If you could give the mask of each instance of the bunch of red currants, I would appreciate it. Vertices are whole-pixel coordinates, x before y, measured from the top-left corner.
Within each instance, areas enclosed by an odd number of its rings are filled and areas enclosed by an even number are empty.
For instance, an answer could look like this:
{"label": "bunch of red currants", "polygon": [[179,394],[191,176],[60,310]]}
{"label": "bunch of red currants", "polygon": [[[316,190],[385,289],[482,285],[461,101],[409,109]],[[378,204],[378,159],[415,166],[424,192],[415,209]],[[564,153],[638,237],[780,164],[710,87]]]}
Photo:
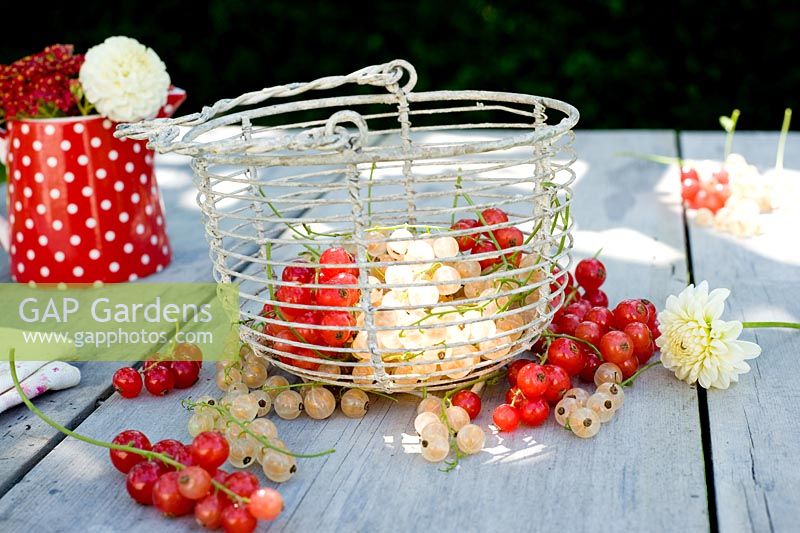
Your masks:
{"label": "bunch of red currants", "polygon": [[729,184],[729,172],[723,168],[713,174],[710,180],[701,180],[697,171],[693,168],[681,169],[681,196],[685,205],[692,209],[706,208],[715,213],[724,207],[731,194]]}
{"label": "bunch of red currants", "polygon": [[[265,332],[279,340],[273,342],[273,348],[277,351],[301,356],[310,359],[320,359],[320,350],[295,346],[284,341],[320,346],[321,351],[328,347],[342,347],[351,340],[356,322],[351,312],[334,308],[351,307],[359,301],[360,291],[356,286],[358,282],[358,270],[354,266],[354,257],[342,248],[327,248],[320,256],[318,270],[300,258],[284,269],[281,276],[283,283],[275,293],[275,299],[284,305],[265,304],[261,316],[284,322],[291,322],[292,326],[270,322],[265,325]],[[321,363],[281,356],[281,361],[306,370],[317,370]],[[305,309],[297,306],[319,306],[332,308],[324,311]],[[327,326],[337,329],[314,329],[313,325]],[[337,352],[327,352],[324,357],[336,358]],[[309,285],[330,285],[315,288]]]}
{"label": "bunch of red currants", "polygon": [[115,389],[125,398],[137,398],[144,386],[150,394],[157,396],[166,395],[174,389],[185,389],[190,387],[198,381],[200,371],[202,367],[202,352],[198,346],[188,343],[180,343],[175,346],[172,356],[164,358],[157,355],[145,361],[141,372],[133,367],[124,367],[117,370],[113,376],[112,383]]}
{"label": "bunch of red currants", "polygon": [[656,349],[655,340],[660,334],[656,308],[650,301],[641,299],[624,299],[612,310],[608,308],[608,298],[600,288],[606,278],[606,268],[596,257],[579,261],[574,277],[568,272],[561,274],[558,284],[554,284],[553,291],[565,283],[563,297],[548,332],[534,345],[533,351],[540,359],[519,359],[509,364],[507,377],[510,387],[506,395],[506,402],[495,409],[492,419],[500,430],[511,431],[521,423],[532,426],[541,425],[549,417],[550,406],[559,402],[567,391],[572,388],[572,378],[578,377],[588,383],[595,383],[595,373],[603,362],[612,363],[618,366],[624,380],[629,378],[652,357]]}
{"label": "bunch of red currants", "polygon": [[225,532],[248,533],[255,529],[259,519],[274,520],[283,509],[283,499],[276,490],[259,486],[258,478],[249,472],[239,471],[229,474],[218,468],[228,459],[229,445],[221,433],[215,431],[199,433],[188,446],[174,439],[162,440],[152,445],[145,434],[136,430],[126,430],[117,435],[112,442],[116,445],[129,446],[152,454],[149,458],[142,454],[116,449],[110,449],[110,459],[115,468],[126,475],[126,488],[132,499],[143,505],[153,505],[167,517],[180,517],[193,512],[199,525],[211,529],[222,527]]}
{"label": "bunch of red currants", "polygon": [[[489,254],[524,244],[524,234],[518,228],[511,226],[496,229],[482,233],[478,232],[456,237],[460,251],[465,252],[469,251],[472,255]],[[502,210],[498,208],[487,208],[480,213],[480,220],[472,219],[460,219],[451,226],[451,230],[457,231],[474,229],[483,226],[491,226],[503,224],[509,221],[508,215]],[[503,256],[496,253],[487,257],[478,260],[481,270],[503,263]],[[519,266],[521,256],[519,252],[505,254],[505,260],[513,267]]]}

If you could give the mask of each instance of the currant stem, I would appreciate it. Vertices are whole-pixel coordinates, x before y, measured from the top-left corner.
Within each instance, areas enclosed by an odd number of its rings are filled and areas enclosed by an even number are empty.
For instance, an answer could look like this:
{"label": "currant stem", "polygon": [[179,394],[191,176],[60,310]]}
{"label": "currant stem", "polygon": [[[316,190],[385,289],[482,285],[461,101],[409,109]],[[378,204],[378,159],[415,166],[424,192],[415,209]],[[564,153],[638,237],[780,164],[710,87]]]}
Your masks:
{"label": "currant stem", "polygon": [[[47,424],[60,432],[77,440],[99,447],[132,453],[142,456],[149,460],[156,459],[178,470],[184,469],[185,465],[164,454],[144,450],[131,446],[117,444],[103,441],[75,432],[56,422],[50,418],[31,402],[22,389],[17,373],[14,359],[16,350],[12,348],[9,353],[9,363],[11,376],[17,393],[22,401],[31,412]],[[232,498],[245,503],[249,502],[248,498],[240,496],[212,478],[212,485]]]}
{"label": "currant stem", "polygon": [[574,341],[579,342],[589,347],[593,350],[600,360],[604,360],[601,353],[598,348],[591,343],[585,340],[571,335],[554,333],[543,332],[541,335],[544,337],[555,338],[565,338],[570,339]]}
{"label": "currant stem", "polygon": [[263,386],[259,389],[265,392],[276,391],[281,391],[290,389],[295,388],[310,387],[324,385],[320,382],[311,381],[313,382],[301,382],[292,384],[276,386]]}
{"label": "currant stem", "polygon": [[792,115],[792,110],[788,107],[785,111],[777,150],[775,168],[782,171],[784,162],[784,150]]}
{"label": "currant stem", "polygon": [[479,395],[482,391],[486,384],[485,380],[484,382],[479,382],[472,386],[470,390],[474,393]]}
{"label": "currant stem", "polygon": [[265,447],[286,455],[292,456],[298,458],[317,458],[334,453],[336,450],[332,448],[324,451],[313,454],[307,454],[295,453],[285,449],[274,446],[268,440],[261,436],[256,434],[249,430],[246,424],[232,416],[226,408],[216,404],[212,405],[205,402],[197,402],[185,401],[184,404],[187,408],[192,409],[196,406],[201,405],[205,407],[212,408],[225,417],[227,421],[235,423],[243,432],[252,437]]}
{"label": "currant stem", "polygon": [[645,371],[657,365],[662,364],[659,360],[654,362],[646,365],[640,368],[640,369],[627,379],[621,382],[620,385],[624,387],[632,385],[634,380],[641,374]]}
{"label": "currant stem", "polygon": [[727,132],[725,144],[723,163],[727,159],[731,152],[732,146],[733,137],[735,132],[737,122],[740,115],[740,109],[734,109],[730,117],[731,122],[730,129],[726,128]]}
{"label": "currant stem", "polygon": [[479,383],[487,383],[503,376],[506,372],[505,367],[480,378],[464,383],[457,387],[449,391],[443,396],[443,400],[448,400],[459,391],[467,389]]}
{"label": "currant stem", "polygon": [[682,167],[682,162],[680,158],[653,154],[645,154],[634,152],[618,152],[614,154],[619,157],[627,157],[659,163],[668,165],[675,164]]}
{"label": "currant stem", "polygon": [[800,323],[787,322],[775,321],[757,321],[753,322],[742,322],[742,328],[781,328],[800,329]]}

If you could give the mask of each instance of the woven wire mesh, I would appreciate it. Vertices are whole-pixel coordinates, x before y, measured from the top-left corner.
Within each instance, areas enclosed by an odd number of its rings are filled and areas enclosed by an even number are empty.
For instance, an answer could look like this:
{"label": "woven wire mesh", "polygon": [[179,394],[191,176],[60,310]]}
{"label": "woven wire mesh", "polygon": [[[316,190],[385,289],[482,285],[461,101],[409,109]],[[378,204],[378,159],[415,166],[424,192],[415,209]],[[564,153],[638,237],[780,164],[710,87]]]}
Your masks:
{"label": "woven wire mesh", "polygon": [[[478,91],[412,92],[417,76],[411,64],[398,60],[342,76],[266,89],[218,103],[190,116],[121,126],[117,134],[148,139],[157,150],[191,155],[216,281],[240,283],[241,338],[257,353],[287,371],[314,381],[390,392],[448,388],[490,373],[529,347],[549,324],[565,286],[555,272],[569,267],[571,184],[575,178],[572,128],[579,118],[576,110],[564,102],[521,94]],[[278,301],[280,288],[297,284],[282,279],[283,268],[297,265],[298,256],[319,272],[332,268],[356,268],[358,285],[340,285],[316,278],[301,287],[312,291],[359,288],[357,303],[336,307]],[[509,227],[521,229],[525,240],[505,249],[474,254],[454,252],[450,238],[471,236],[497,243],[495,231]],[[350,82],[385,87],[386,93],[298,100],[235,111],[276,98],[293,97],[314,89],[336,89]],[[476,228],[450,229],[456,219],[481,217],[481,211],[498,207],[507,213],[509,221]],[[353,254],[354,265],[319,265],[319,254],[329,247],[341,247]],[[334,310],[350,313],[356,325],[324,325],[317,318]],[[317,339],[327,330],[351,337],[349,342],[332,346]],[[475,261],[493,259],[497,263],[482,270]],[[296,112],[305,112],[304,121],[291,121]],[[305,118],[315,111],[320,118]]]}

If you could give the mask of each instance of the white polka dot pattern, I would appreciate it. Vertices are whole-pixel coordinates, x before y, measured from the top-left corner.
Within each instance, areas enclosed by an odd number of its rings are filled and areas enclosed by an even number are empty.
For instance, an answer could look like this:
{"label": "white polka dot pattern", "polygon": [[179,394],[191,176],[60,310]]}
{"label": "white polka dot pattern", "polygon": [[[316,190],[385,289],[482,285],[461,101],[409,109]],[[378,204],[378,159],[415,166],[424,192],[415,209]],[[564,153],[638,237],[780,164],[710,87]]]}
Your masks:
{"label": "white polka dot pattern", "polygon": [[144,141],[124,141],[113,138],[114,124],[99,117],[80,118],[47,122],[42,120],[10,124],[8,166],[10,179],[8,186],[9,221],[12,229],[11,268],[16,282],[120,282],[139,279],[163,269],[171,261],[171,250],[167,238],[158,190],[152,176],[153,152],[147,149]]}

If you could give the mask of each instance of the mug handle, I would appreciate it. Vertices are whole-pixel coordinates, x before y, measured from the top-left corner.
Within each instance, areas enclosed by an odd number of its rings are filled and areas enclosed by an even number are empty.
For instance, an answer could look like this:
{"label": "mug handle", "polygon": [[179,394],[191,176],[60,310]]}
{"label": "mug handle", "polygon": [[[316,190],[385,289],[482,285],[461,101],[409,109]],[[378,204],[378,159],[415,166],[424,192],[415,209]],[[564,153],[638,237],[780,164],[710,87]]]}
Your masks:
{"label": "mug handle", "polygon": [[[7,252],[9,252],[11,232],[10,226],[6,218],[0,213],[0,246]],[[0,164],[6,165],[7,157],[8,139],[7,141],[8,131],[0,127]],[[6,167],[6,178],[8,181],[8,170]]]}

